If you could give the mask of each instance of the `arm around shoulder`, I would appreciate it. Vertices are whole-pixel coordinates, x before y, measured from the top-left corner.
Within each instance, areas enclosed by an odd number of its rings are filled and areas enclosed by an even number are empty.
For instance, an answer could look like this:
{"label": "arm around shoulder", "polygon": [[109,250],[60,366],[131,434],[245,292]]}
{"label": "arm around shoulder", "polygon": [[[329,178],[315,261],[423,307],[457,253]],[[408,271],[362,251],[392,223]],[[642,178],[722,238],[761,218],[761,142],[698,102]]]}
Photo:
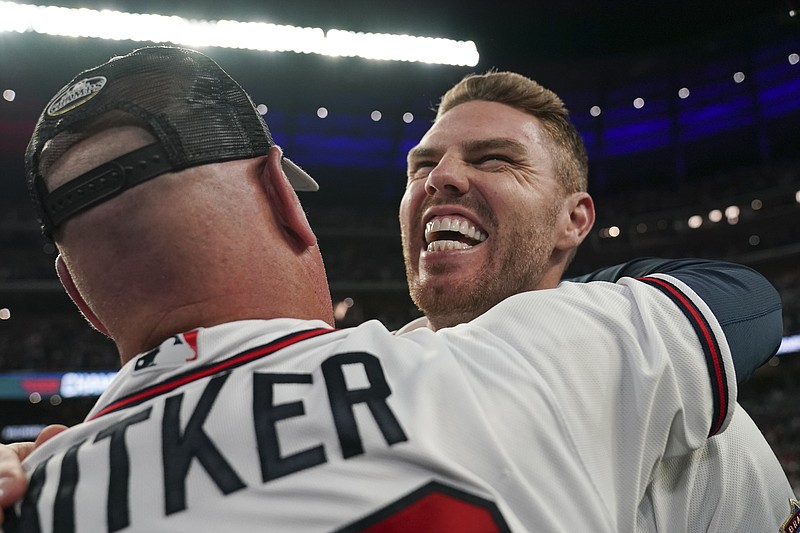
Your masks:
{"label": "arm around shoulder", "polygon": [[722,261],[699,259],[673,259],[641,258],[566,280],[576,282],[604,281],[615,282],[624,277],[643,278],[655,274],[665,274],[680,280],[693,290],[709,307],[722,328],[730,348],[738,384],[746,381],[754,371],[775,354],[780,344],[783,327],[781,301],[778,292],[766,278],[756,271],[743,265]]}

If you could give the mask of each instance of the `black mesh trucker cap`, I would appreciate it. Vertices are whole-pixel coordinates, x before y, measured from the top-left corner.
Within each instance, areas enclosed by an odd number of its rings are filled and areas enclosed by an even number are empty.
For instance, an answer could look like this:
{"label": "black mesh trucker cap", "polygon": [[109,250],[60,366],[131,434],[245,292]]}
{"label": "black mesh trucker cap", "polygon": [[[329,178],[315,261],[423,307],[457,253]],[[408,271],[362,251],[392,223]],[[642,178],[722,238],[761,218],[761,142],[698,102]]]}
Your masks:
{"label": "black mesh trucker cap", "polygon": [[[80,73],[54,96],[40,116],[25,155],[26,174],[29,190],[42,222],[43,231],[48,237],[65,220],[138,184],[162,174],[204,164],[262,156],[275,144],[267,126],[248,95],[216,62],[199,52],[182,48],[158,46],[142,48]],[[43,181],[42,150],[60,134],[79,134],[84,127],[95,119],[113,111],[126,113],[143,125],[155,136],[157,142],[108,162],[48,192]],[[317,191],[318,184],[297,165],[284,158],[281,164],[295,191]]]}

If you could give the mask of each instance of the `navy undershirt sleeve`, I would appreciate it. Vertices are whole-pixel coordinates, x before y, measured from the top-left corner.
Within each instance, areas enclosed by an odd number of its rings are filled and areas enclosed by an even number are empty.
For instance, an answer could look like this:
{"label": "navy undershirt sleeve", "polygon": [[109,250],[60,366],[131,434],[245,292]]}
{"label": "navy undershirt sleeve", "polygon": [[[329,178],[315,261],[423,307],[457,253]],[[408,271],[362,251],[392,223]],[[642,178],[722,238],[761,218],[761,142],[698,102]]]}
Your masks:
{"label": "navy undershirt sleeve", "polygon": [[749,267],[722,261],[698,259],[673,259],[641,258],[566,280],[576,282],[603,281],[615,282],[623,277],[637,278],[657,273],[667,274],[680,280],[694,290],[710,308],[722,327],[731,351],[738,384],[745,382],[754,371],[773,356],[780,345],[783,327],[781,300],[777,291],[765,277]]}

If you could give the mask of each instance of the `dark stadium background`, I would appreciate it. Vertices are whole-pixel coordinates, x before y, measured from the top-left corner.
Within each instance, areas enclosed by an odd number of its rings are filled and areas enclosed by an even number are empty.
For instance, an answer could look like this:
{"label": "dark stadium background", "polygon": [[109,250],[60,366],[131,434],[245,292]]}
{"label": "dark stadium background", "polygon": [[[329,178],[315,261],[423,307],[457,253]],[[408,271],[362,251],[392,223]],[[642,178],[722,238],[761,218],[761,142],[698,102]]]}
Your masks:
{"label": "dark stadium background", "polygon": [[[341,327],[377,317],[394,328],[419,315],[407,296],[396,211],[404,186],[404,155],[429,126],[438,96],[466,73],[494,68],[517,70],[561,94],[586,142],[591,160],[590,187],[599,208],[596,229],[569,270],[573,274],[643,255],[721,258],[746,263],[769,277],[782,292],[786,338],[800,334],[800,68],[800,16],[790,17],[796,1],[762,0],[644,2],[635,0],[542,2],[409,1],[386,4],[349,1],[248,2],[244,0],[179,2],[118,0],[54,1],[55,5],[178,15],[188,18],[250,20],[348,30],[434,36],[475,41],[482,58],[474,68],[210,48],[204,51],[219,61],[268,111],[266,119],[287,154],[317,177],[323,190],[301,196],[324,253]],[[30,438],[44,422],[76,423],[94,402],[91,392],[119,365],[112,344],[87,326],[62,292],[53,271],[54,248],[40,236],[25,191],[21,158],[35,120],[49,98],[77,71],[143,44],[0,32],[0,91],[14,90],[14,100],[0,99],[0,443]],[[760,369],[740,391],[741,400],[772,444],[797,490],[800,486],[800,416],[796,391],[800,375],[800,348],[797,343]],[[315,114],[321,105],[330,111],[324,121]],[[400,119],[408,111],[416,118],[409,124]],[[691,90],[688,99],[677,96],[683,87]],[[379,122],[369,119],[375,109],[383,115]],[[593,105],[602,108],[600,116],[591,115]],[[633,104],[636,97],[645,101],[639,110]]]}

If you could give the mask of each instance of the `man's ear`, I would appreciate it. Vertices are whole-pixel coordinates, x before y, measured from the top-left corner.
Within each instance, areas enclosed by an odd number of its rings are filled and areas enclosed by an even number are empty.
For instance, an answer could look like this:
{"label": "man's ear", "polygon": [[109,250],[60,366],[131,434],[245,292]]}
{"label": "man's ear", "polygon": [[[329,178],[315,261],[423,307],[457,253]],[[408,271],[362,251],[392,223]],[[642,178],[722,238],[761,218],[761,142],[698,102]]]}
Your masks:
{"label": "man's ear", "polygon": [[284,229],[301,244],[306,247],[312,247],[317,245],[317,239],[308,222],[298,197],[288,180],[281,165],[282,153],[279,147],[274,146],[269,149],[266,162],[260,170],[259,178],[267,192],[268,198],[280,223]]}
{"label": "man's ear", "polygon": [[74,282],[71,274],[60,253],[56,258],[55,265],[56,271],[61,283],[72,300],[81,312],[95,329],[107,336],[110,337],[110,334],[82,297]]}
{"label": "man's ear", "polygon": [[578,192],[567,196],[565,199],[564,208],[568,217],[566,223],[560,231],[555,245],[557,249],[564,250],[576,249],[584,240],[588,235],[594,225],[595,217],[595,212],[593,200],[589,194],[585,192]]}

